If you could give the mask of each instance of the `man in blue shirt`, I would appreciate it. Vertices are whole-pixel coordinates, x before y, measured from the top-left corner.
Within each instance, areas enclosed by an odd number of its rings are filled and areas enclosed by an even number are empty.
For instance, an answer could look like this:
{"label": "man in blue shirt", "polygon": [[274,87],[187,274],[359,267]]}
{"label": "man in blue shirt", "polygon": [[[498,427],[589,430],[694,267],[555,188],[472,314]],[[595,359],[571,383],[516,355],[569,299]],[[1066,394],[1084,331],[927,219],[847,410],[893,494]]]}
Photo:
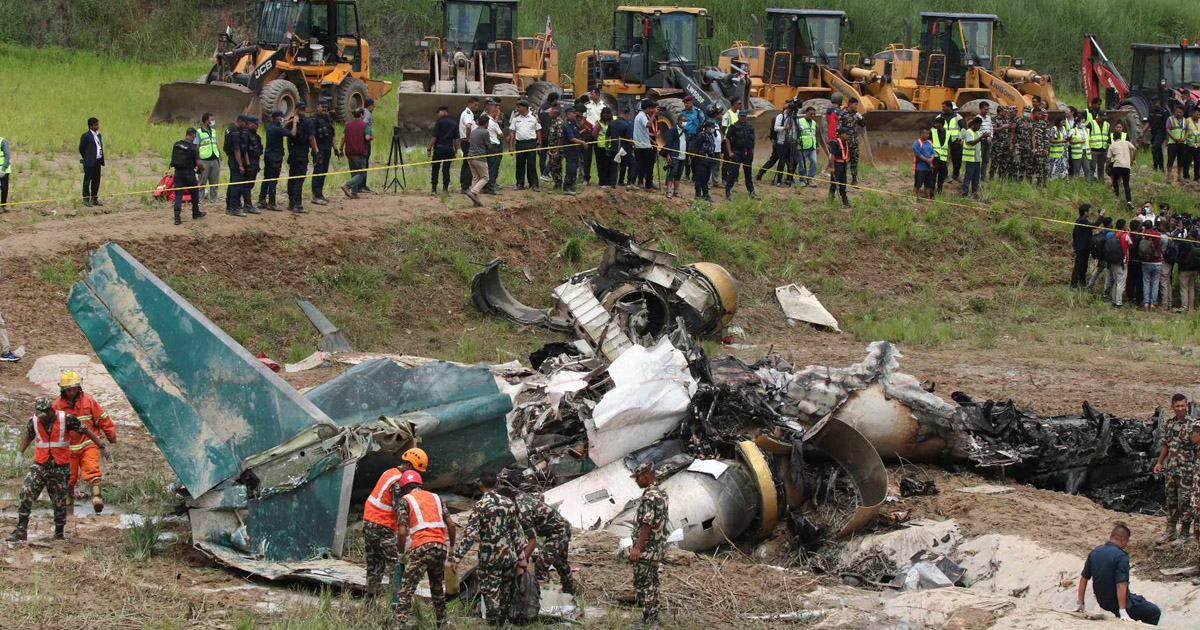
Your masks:
{"label": "man in blue shirt", "polygon": [[1124,523],[1118,523],[1111,532],[1109,541],[1093,550],[1086,560],[1079,583],[1077,612],[1083,612],[1087,584],[1089,580],[1093,580],[1093,593],[1100,607],[1125,621],[1139,621],[1151,625],[1157,625],[1161,615],[1160,607],[1129,591],[1129,558],[1125,550],[1131,535],[1129,528]]}
{"label": "man in blue shirt", "polygon": [[[694,98],[690,95],[685,95],[682,100],[684,108],[681,113],[687,121],[683,124],[682,128],[686,136],[686,140],[689,146],[693,145],[698,134],[702,127],[705,117],[702,111],[694,106]],[[692,165],[690,159],[685,163],[684,178],[691,178]]]}
{"label": "man in blue shirt", "polygon": [[[613,161],[615,167],[612,172],[612,185],[629,187],[633,180],[632,174],[627,181],[627,174],[633,161],[632,127],[630,107],[624,106],[620,108],[620,115],[609,124],[607,135],[609,140],[608,149],[610,154],[609,159]],[[616,159],[621,154],[619,163]]]}
{"label": "man in blue shirt", "polygon": [[919,139],[913,142],[912,148],[914,157],[913,161],[914,179],[914,195],[919,198],[932,198],[934,189],[933,174],[933,161],[934,151],[930,137],[931,131],[927,128],[923,128]]}
{"label": "man in blue shirt", "polygon": [[577,194],[575,186],[581,152],[581,149],[587,149],[587,143],[581,136],[579,119],[585,114],[587,108],[582,104],[577,104],[572,108],[568,109],[566,121],[563,126],[562,141],[564,146],[562,154],[566,165],[566,174],[563,189],[565,195],[573,196]]}

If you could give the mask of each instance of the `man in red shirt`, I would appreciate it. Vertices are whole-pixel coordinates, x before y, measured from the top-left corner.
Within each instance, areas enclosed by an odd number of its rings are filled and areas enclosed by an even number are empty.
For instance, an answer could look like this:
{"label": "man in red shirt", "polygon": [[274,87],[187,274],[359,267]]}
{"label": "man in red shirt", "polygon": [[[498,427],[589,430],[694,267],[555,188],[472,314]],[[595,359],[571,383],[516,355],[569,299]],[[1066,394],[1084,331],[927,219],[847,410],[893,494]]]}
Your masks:
{"label": "man in red shirt", "polygon": [[355,172],[351,178],[341,189],[346,196],[352,199],[358,199],[358,193],[366,188],[368,158],[370,143],[373,139],[372,130],[363,118],[364,114],[362,109],[358,109],[353,113],[354,119],[347,123],[340,144],[340,149],[348,158],[350,169]]}
{"label": "man in red shirt", "polygon": [[[60,395],[52,404],[53,411],[62,411],[77,418],[82,425],[98,435],[102,433],[110,444],[116,444],[115,425],[96,400],[82,391],[80,374],[72,371],[62,373],[60,380]],[[71,432],[69,437],[71,454],[68,486],[72,504],[75,497],[75,486],[80,477],[90,484],[93,508],[96,513],[102,512],[104,505],[101,495],[100,485],[102,476],[99,460],[100,456],[100,446],[82,432]]]}

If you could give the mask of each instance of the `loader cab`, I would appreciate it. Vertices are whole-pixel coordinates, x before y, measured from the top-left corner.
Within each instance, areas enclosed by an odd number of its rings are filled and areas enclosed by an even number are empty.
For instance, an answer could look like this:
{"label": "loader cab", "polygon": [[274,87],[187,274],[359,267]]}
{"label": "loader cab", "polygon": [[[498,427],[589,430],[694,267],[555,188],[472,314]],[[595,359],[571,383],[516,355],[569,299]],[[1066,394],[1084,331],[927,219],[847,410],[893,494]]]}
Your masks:
{"label": "loader cab", "polygon": [[257,37],[258,45],[268,49],[279,49],[298,41],[306,44],[297,51],[294,63],[298,65],[310,65],[350,63],[354,71],[362,71],[361,63],[363,43],[360,34],[356,2],[352,0],[329,1],[311,0],[265,0],[259,3],[259,27]]}
{"label": "loader cab", "polygon": [[1191,45],[1186,40],[1180,45],[1132,44],[1133,60],[1130,84],[1132,91],[1157,95],[1161,90],[1200,89],[1200,46]]}
{"label": "loader cab", "polygon": [[622,7],[615,10],[613,48],[618,52],[619,76],[625,83],[659,87],[664,85],[664,67],[678,67],[689,75],[705,64],[701,59],[707,57],[708,47],[702,41],[712,37],[713,21],[705,9],[670,7]]}
{"label": "loader cab", "polygon": [[813,68],[827,67],[835,71],[841,70],[841,29],[846,28],[853,32],[853,22],[843,11],[768,9],[767,68],[765,82],[770,84],[798,86],[807,86]]}
{"label": "loader cab", "polygon": [[483,54],[485,70],[491,72],[514,73],[516,64],[517,0],[447,0],[434,2],[431,12],[436,13],[440,8],[443,19],[443,50],[446,55],[453,55],[457,48],[469,56],[475,56],[477,52]]}
{"label": "loader cab", "polygon": [[955,88],[967,87],[967,76],[971,68],[976,67],[989,70],[993,67],[993,40],[996,33],[1003,34],[1004,26],[997,16],[992,14],[922,13],[920,44],[924,59],[918,70],[918,82],[923,85],[934,85]]}

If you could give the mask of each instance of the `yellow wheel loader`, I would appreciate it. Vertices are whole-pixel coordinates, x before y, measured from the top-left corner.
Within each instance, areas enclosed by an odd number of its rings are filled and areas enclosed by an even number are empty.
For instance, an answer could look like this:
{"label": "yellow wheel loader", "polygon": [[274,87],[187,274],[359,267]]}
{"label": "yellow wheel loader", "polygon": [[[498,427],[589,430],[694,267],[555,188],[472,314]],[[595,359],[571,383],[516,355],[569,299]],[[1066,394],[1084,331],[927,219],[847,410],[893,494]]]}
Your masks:
{"label": "yellow wheel loader", "polygon": [[723,72],[710,64],[711,52],[706,42],[713,35],[713,19],[704,8],[669,6],[620,6],[615,10],[612,48],[608,50],[593,49],[580,52],[575,57],[574,93],[578,95],[597,88],[606,104],[617,114],[619,107],[628,107],[636,114],[638,101],[648,98],[656,100],[660,107],[659,124],[666,127],[673,125],[683,107],[682,97],[693,96],[695,108],[705,111],[714,108],[727,109],[733,97],[741,98],[744,104],[749,104],[749,77],[742,73]]}
{"label": "yellow wheel loader", "polygon": [[338,122],[350,120],[355,109],[361,108],[368,97],[379,99],[390,91],[392,83],[371,79],[369,43],[360,36],[356,2],[352,0],[264,0],[258,4],[258,29],[253,41],[236,44],[229,27],[221,38],[212,69],[196,82],[183,81],[161,85],[158,100],[151,115],[151,122],[167,122],[178,119],[198,121],[204,112],[213,112],[220,120],[231,121],[240,113],[263,115],[279,108],[289,117],[298,100],[306,100],[313,109],[318,98],[328,98],[331,102],[331,113]]}
{"label": "yellow wheel loader", "polygon": [[438,0],[431,6],[431,14],[443,13],[442,34],[427,36],[416,43],[421,52],[421,62],[417,67],[404,70],[403,80],[398,86],[397,125],[410,129],[429,130],[435,120],[437,108],[446,104],[456,116],[471,96],[497,98],[504,112],[511,112],[520,96],[524,96],[536,111],[552,91],[570,97],[571,91],[569,79],[559,74],[558,52],[548,32],[531,37],[516,37],[518,0]]}

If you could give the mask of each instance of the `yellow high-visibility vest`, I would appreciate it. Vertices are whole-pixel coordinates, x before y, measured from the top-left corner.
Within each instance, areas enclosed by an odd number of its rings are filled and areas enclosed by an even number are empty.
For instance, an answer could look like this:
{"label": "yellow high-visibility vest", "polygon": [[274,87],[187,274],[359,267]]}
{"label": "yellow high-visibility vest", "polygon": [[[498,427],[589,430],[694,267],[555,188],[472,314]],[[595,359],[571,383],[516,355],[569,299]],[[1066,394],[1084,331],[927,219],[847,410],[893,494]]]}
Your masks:
{"label": "yellow high-visibility vest", "polygon": [[1092,120],[1089,124],[1089,132],[1091,149],[1103,151],[1107,149],[1109,142],[1110,127],[1107,121],[1102,123]]}
{"label": "yellow high-visibility vest", "polygon": [[212,129],[207,132],[201,128],[196,130],[197,134],[196,142],[201,160],[206,160],[219,159],[220,157],[216,130]]}
{"label": "yellow high-visibility vest", "polygon": [[939,144],[936,128],[931,130],[931,140],[934,150],[934,158],[940,160],[945,163],[949,161],[949,146],[950,140],[948,132],[943,131],[943,138]]}
{"label": "yellow high-visibility vest", "polygon": [[967,143],[977,140],[983,133],[974,131],[969,128],[962,131],[963,148],[962,149],[962,163],[972,163],[981,161],[981,145],[977,142],[974,146]]}
{"label": "yellow high-visibility vest", "polygon": [[817,128],[816,121],[811,121],[806,118],[799,119],[800,133],[800,149],[805,150],[816,149],[816,130]]}

